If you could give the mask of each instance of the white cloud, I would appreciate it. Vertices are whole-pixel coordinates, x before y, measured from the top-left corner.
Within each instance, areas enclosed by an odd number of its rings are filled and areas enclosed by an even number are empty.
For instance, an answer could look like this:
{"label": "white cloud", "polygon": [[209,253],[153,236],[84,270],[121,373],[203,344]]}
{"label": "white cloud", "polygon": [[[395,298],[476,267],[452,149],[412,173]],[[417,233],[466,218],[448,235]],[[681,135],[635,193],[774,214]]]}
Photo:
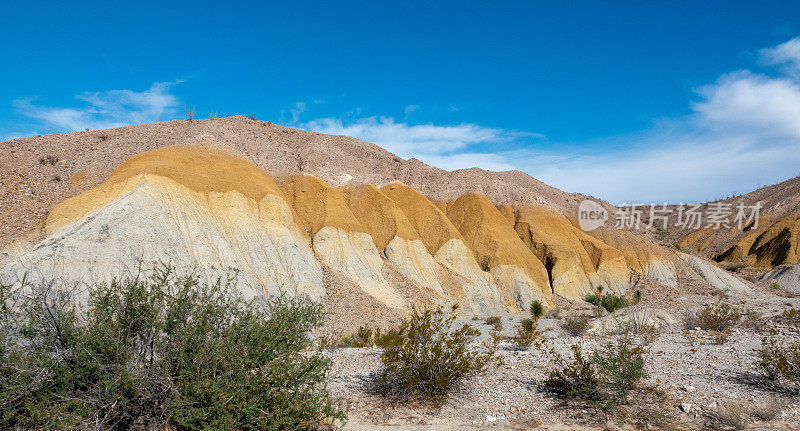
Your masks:
{"label": "white cloud", "polygon": [[40,120],[48,126],[61,131],[76,131],[88,129],[100,129],[161,121],[172,118],[176,115],[181,104],[176,96],[169,93],[170,87],[176,83],[161,82],[152,84],[150,88],[141,92],[129,90],[114,90],[99,92],[87,92],[75,97],[80,100],[87,104],[81,108],[40,106],[34,104],[31,98],[14,100],[14,105],[23,115]]}
{"label": "white cloud", "polygon": [[[723,75],[714,83],[696,89],[697,100],[690,103],[691,113],[685,117],[661,120],[651,128],[632,135],[617,136],[571,145],[551,142],[534,149],[530,144],[530,135],[541,142],[541,135],[521,133],[469,124],[454,126],[412,125],[384,117],[368,117],[345,123],[341,119],[327,118],[311,121],[301,126],[320,132],[354,136],[379,145],[403,157],[416,157],[427,163],[449,170],[475,166],[495,170],[520,169],[549,184],[567,191],[586,193],[614,202],[706,201],[737,193],[744,193],[800,174],[800,37],[760,52],[764,61],[779,68],[774,76],[742,70]],[[496,142],[529,142],[516,150],[494,150]]]}
{"label": "white cloud", "polygon": [[786,77],[775,78],[754,74],[748,71],[739,71],[724,76],[715,84],[703,87],[697,91],[703,100],[692,104],[700,128],[723,134],[737,134],[755,137],[796,139],[800,137],[800,88],[797,81]]}
{"label": "white cloud", "polygon": [[422,158],[443,157],[450,153],[467,150],[470,145],[498,143],[510,140],[513,136],[512,132],[499,129],[483,127],[473,124],[464,124],[448,126],[441,126],[429,124],[415,125],[396,122],[392,117],[367,117],[346,123],[336,118],[322,118],[297,125],[305,129],[327,134],[353,136],[366,141],[374,143],[402,157],[415,157]]}
{"label": "white cloud", "polygon": [[772,48],[764,49],[760,51],[763,60],[768,64],[784,66],[786,71],[791,74],[800,74],[800,37],[798,37]]}

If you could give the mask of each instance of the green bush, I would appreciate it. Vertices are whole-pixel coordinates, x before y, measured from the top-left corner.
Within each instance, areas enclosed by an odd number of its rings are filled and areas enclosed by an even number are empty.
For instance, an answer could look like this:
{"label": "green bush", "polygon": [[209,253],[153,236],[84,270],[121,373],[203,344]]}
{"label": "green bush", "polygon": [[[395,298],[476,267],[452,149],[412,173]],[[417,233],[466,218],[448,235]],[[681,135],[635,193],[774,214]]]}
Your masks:
{"label": "green bush", "polygon": [[567,359],[551,350],[552,364],[545,381],[546,385],[562,396],[578,398],[593,402],[606,410],[629,402],[630,392],[638,387],[647,374],[644,368],[644,349],[634,344],[632,336],[629,332],[623,332],[613,341],[603,346],[587,357],[578,345],[572,345],[572,359]]}
{"label": "green bush", "polygon": [[738,308],[724,302],[720,302],[716,304],[709,304],[693,315],[689,315],[686,322],[686,326],[690,329],[698,327],[704,330],[721,332],[730,330],[734,325],[740,321],[741,317],[741,313]]}
{"label": "green bush", "polygon": [[526,350],[533,342],[536,338],[537,334],[535,323],[533,319],[523,319],[520,324],[517,326],[515,335],[511,337],[511,340],[519,350]]}
{"label": "green bush", "polygon": [[252,303],[235,296],[228,283],[200,284],[196,278],[176,276],[169,268],[160,268],[149,278],[92,287],[86,306],[79,309],[68,294],[47,287],[19,286],[9,295],[8,287],[3,288],[2,329],[3,342],[0,381],[0,429],[88,429],[162,428],[167,424],[178,429],[253,429],[310,428],[329,418],[345,419],[345,412],[336,406],[325,385],[331,361],[311,349],[310,330],[322,324],[322,308],[283,298]]}
{"label": "green bush", "polygon": [[582,314],[577,315],[565,316],[563,320],[563,327],[565,331],[574,336],[579,336],[585,333],[589,329],[590,323],[590,316]]}
{"label": "green bush", "polygon": [[644,367],[644,348],[635,345],[630,332],[623,332],[615,341],[605,345],[593,353],[592,360],[593,364],[597,367],[597,371],[605,390],[604,398],[607,405],[614,406],[627,403],[630,391],[637,387],[641,380],[647,376]]}
{"label": "green bush", "polygon": [[571,346],[572,352],[572,356],[571,360],[566,358],[551,351],[552,360],[551,366],[544,384],[560,395],[568,397],[575,397],[591,399],[597,399],[599,395],[598,391],[598,377],[594,367],[591,362],[591,358],[584,355],[579,345],[575,344]]}
{"label": "green bush", "polygon": [[492,326],[494,330],[499,332],[503,330],[503,326],[501,317],[499,316],[490,316],[485,319],[485,323],[488,325]]}
{"label": "green bush", "polygon": [[762,341],[762,347],[757,353],[758,358],[755,364],[758,370],[766,377],[771,380],[775,380],[782,378],[792,382],[796,382],[800,381],[800,345],[798,343],[787,345],[775,338],[764,338]]}
{"label": "green bush", "polygon": [[[351,335],[347,335],[341,338],[337,344],[340,347],[344,347],[361,348],[371,346],[373,343],[373,330],[364,326],[360,326],[357,332]],[[379,329],[375,336],[380,336]]]}
{"label": "green bush", "polygon": [[533,300],[530,305],[529,310],[534,321],[536,321],[544,315],[544,307],[542,303],[538,300]]}
{"label": "green bush", "polygon": [[[627,307],[629,305],[627,300],[623,296],[618,296],[611,292],[602,295],[602,307],[609,312],[613,312],[619,309]],[[584,300],[596,306],[598,305],[598,300],[599,296],[596,294],[589,294],[584,297]]]}
{"label": "green bush", "polygon": [[399,343],[403,341],[400,339],[401,335],[399,331],[393,328],[383,333],[378,329],[374,337],[374,344],[378,347],[385,349],[387,346]]}
{"label": "green bush", "polygon": [[376,377],[376,389],[383,394],[402,401],[415,400],[439,405],[447,399],[448,393],[465,378],[482,373],[495,364],[499,364],[499,359],[496,355],[496,344],[485,342],[480,346],[471,347],[481,332],[467,324],[456,328],[454,310],[447,312],[440,308],[434,311],[429,310],[422,313],[414,311],[408,320],[404,321],[398,329],[398,336],[393,338],[385,347],[380,357],[384,367]]}

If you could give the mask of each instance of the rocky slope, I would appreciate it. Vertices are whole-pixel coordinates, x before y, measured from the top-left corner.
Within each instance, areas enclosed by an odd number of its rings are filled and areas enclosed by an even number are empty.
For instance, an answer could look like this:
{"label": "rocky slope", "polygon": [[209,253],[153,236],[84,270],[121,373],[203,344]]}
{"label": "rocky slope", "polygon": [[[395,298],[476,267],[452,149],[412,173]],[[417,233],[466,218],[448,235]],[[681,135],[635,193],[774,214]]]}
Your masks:
{"label": "rocky slope", "polygon": [[404,160],[373,144],[350,137],[327,135],[279,126],[273,123],[238,116],[192,121],[186,120],[147,124],[102,130],[38,136],[13,140],[0,143],[0,220],[0,248],[28,234],[32,243],[41,239],[39,230],[50,209],[61,201],[99,185],[121,164],[132,156],[148,151],[174,145],[202,145],[214,147],[247,159],[273,177],[280,177],[298,174],[312,174],[334,187],[367,184],[381,186],[393,181],[403,182],[433,199],[453,199],[468,191],[481,192],[497,203],[538,203],[550,209],[565,213],[572,211],[582,199],[581,195],[562,192],[541,182],[522,172],[493,172],[475,168],[450,172],[426,165],[417,159]]}
{"label": "rocky slope", "polygon": [[[731,224],[717,229],[704,227],[693,231],[680,230],[674,242],[677,246],[706,256],[728,267],[750,267],[760,273],[780,265],[796,265],[800,259],[800,176],[775,185],[762,188],[750,193],[720,201],[714,204],[728,205],[731,210]],[[758,224],[751,221],[743,223],[741,227],[734,221],[740,205],[750,207],[760,205]],[[705,211],[712,203],[701,206]],[[746,208],[745,212],[748,217],[752,211]]]}
{"label": "rocky slope", "polygon": [[[476,169],[448,172],[411,160],[401,159],[372,144],[347,137],[321,135],[239,117],[208,120],[168,122],[115,129],[26,138],[2,143],[2,225],[0,275],[9,281],[28,273],[41,281],[57,278],[80,282],[103,281],[166,261],[184,271],[194,270],[207,279],[234,275],[240,292],[250,297],[283,293],[330,303],[347,299],[350,309],[363,303],[394,317],[414,307],[457,302],[474,315],[521,311],[534,299],[552,306],[559,297],[577,301],[601,285],[622,295],[642,276],[669,289],[678,289],[686,281],[719,282],[710,260],[691,260],[634,232],[604,228],[586,233],[575,226],[575,209],[583,196],[559,191],[519,172],[490,172]],[[760,264],[797,263],[796,217],[782,213],[742,238],[751,241],[728,254]],[[792,213],[776,202],[773,207]]]}
{"label": "rocky slope", "polygon": [[33,281],[81,284],[134,274],[165,262],[182,271],[195,271],[210,282],[221,276],[233,276],[238,290],[247,297],[285,293],[315,301],[337,301],[338,283],[325,280],[327,271],[356,288],[361,296],[377,302],[386,310],[407,310],[415,306],[458,303],[474,314],[524,311],[533,299],[552,306],[554,294],[577,301],[601,283],[622,294],[628,287],[630,268],[648,273],[642,263],[626,261],[626,255],[635,254],[648,262],[657,260],[659,248],[618,242],[615,247],[574,227],[564,216],[535,205],[501,206],[502,211],[484,195],[475,191],[437,205],[412,187],[396,181],[381,186],[364,185],[333,188],[322,179],[305,173],[274,179],[256,165],[211,145],[166,147],[142,153],[127,159],[102,183],[53,207],[43,224],[44,240],[34,247],[16,242],[16,254],[8,253],[0,277],[8,283],[27,275]]}

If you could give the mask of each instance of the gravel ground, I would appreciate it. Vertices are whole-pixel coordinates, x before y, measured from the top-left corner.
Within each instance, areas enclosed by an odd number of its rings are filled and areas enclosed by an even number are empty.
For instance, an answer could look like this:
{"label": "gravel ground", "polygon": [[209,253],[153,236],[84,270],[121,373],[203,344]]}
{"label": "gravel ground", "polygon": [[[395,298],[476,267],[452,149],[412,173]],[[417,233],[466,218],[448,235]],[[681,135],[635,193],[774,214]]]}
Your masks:
{"label": "gravel ground", "polygon": [[[632,427],[620,418],[609,419],[590,406],[566,405],[542,385],[550,360],[543,348],[532,346],[526,351],[515,350],[505,341],[500,351],[506,364],[467,381],[439,411],[419,406],[396,406],[369,392],[366,385],[372,373],[380,369],[380,348],[342,348],[326,352],[333,360],[331,388],[335,396],[342,397],[350,402],[350,420],[344,429],[482,429],[488,427],[500,429],[611,429]],[[660,387],[666,394],[663,412],[671,417],[672,426],[681,429],[705,429],[715,424],[711,418],[729,403],[741,403],[746,406],[769,402],[780,404],[778,416],[768,423],[752,422],[749,429],[798,429],[800,425],[799,400],[794,389],[767,385],[754,370],[755,350],[760,347],[762,335],[750,328],[736,327],[723,344],[718,344],[712,335],[704,331],[685,331],[679,323],[661,329],[646,355],[647,385]],[[571,344],[580,344],[586,352],[611,339],[614,335],[597,331],[578,337],[570,336],[560,329],[556,319],[541,319],[543,345],[562,354],[569,353]],[[796,340],[798,336],[789,329],[773,323],[769,326]],[[518,319],[505,317],[504,321],[505,333],[509,333]],[[489,326],[475,321],[485,332]]]}

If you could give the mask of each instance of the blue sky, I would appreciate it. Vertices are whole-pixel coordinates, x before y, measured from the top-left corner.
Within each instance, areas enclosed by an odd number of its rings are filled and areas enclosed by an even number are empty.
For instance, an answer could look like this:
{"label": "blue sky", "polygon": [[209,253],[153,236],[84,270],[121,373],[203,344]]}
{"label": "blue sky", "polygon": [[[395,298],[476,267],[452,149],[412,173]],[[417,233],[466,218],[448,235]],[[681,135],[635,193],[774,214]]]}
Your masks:
{"label": "blue sky", "polygon": [[196,106],[197,116],[241,114],[305,129],[359,136],[405,157],[414,157],[449,170],[477,165],[489,169],[520,169],[558,188],[595,195],[614,202],[689,201],[715,199],[800,175],[800,3],[794,2],[584,2],[312,2],[248,3],[194,2],[174,5],[143,1],[109,6],[112,2],[5,2],[0,8],[0,59],[0,139],[183,118],[184,105]]}

